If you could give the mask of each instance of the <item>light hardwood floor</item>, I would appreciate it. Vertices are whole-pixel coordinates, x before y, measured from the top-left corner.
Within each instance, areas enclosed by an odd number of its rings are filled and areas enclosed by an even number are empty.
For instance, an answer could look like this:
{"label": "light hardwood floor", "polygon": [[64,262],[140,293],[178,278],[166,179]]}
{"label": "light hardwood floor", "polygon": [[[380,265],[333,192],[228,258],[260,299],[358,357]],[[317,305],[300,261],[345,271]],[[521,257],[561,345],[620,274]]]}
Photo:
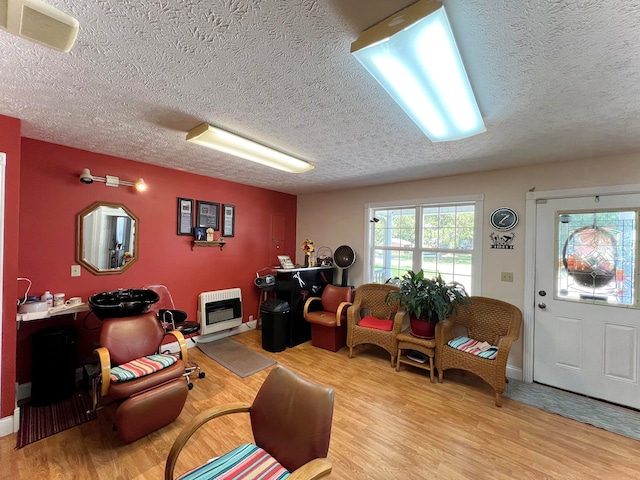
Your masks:
{"label": "light hardwood floor", "polygon": [[[471,375],[460,372],[446,372],[444,384],[429,383],[427,372],[407,366],[396,372],[390,367],[388,355],[374,346],[360,347],[353,359],[348,359],[348,348],[334,353],[310,346],[310,342],[279,353],[261,351],[260,331],[250,331],[232,338],[275,359],[280,364],[314,381],[333,386],[335,390],[335,407],[331,445],[328,457],[334,463],[331,478],[340,479],[634,479],[640,478],[640,442],[533,408],[505,398],[503,408],[495,408],[493,390]],[[15,434],[0,438],[0,479],[162,479],[166,456],[180,429],[198,412],[208,407],[235,401],[251,401],[267,374],[268,369],[242,380],[195,349],[189,349],[193,359],[200,363],[207,375],[205,379],[196,379],[183,412],[174,423],[130,445],[122,445],[112,430],[113,410],[107,407],[99,412],[100,418],[15,451]],[[222,453],[251,438],[247,414],[239,414],[230,419],[218,419],[205,431],[197,435],[180,457],[176,471],[181,472],[212,456]]]}

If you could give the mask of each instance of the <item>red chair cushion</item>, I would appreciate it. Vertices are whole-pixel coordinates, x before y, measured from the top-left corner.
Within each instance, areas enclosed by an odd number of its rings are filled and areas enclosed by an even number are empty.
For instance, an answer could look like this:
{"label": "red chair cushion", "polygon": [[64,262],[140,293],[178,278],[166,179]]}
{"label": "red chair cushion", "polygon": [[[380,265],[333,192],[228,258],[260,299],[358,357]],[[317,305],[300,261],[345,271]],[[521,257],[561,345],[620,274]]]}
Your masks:
{"label": "red chair cushion", "polygon": [[386,331],[391,331],[393,327],[393,321],[389,319],[379,319],[372,316],[365,316],[358,322],[358,326],[367,328],[371,328]]}

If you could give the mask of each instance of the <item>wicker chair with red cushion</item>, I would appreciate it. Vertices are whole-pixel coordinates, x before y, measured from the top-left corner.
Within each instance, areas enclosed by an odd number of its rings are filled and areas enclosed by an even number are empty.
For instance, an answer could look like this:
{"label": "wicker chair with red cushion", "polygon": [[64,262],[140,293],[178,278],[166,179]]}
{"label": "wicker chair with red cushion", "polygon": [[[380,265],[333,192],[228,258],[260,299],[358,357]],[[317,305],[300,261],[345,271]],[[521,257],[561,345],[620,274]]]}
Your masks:
{"label": "wicker chair with red cushion", "polygon": [[[506,302],[485,297],[473,296],[469,308],[459,307],[457,313],[436,325],[436,366],[439,382],[443,382],[443,371],[450,369],[459,369],[473,373],[480,377],[495,390],[495,406],[501,406],[506,383],[506,365],[512,343],[519,337],[522,324],[522,313],[517,307]],[[464,327],[465,332],[462,337],[458,327]]]}
{"label": "wicker chair with red cushion", "polygon": [[397,346],[396,337],[401,332],[405,311],[400,308],[399,302],[387,303],[386,298],[388,293],[398,291],[399,287],[387,284],[364,284],[356,289],[353,305],[348,309],[347,318],[347,343],[350,351],[349,355],[352,359],[354,347],[363,344],[374,344],[384,349],[391,354],[391,367],[395,366],[397,354]]}

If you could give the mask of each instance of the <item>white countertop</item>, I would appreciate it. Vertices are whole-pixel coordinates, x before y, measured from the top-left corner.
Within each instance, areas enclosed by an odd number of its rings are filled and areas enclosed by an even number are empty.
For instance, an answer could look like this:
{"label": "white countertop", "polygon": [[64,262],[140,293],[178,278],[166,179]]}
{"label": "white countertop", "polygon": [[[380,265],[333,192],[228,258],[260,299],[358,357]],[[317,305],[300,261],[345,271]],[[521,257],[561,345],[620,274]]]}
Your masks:
{"label": "white countertop", "polygon": [[30,321],[43,319],[66,314],[76,314],[82,312],[86,312],[90,310],[90,308],[87,303],[81,303],[80,305],[68,306],[65,305],[57,307],[50,307],[47,311],[26,313],[18,313],[16,318],[18,322],[23,321]]}

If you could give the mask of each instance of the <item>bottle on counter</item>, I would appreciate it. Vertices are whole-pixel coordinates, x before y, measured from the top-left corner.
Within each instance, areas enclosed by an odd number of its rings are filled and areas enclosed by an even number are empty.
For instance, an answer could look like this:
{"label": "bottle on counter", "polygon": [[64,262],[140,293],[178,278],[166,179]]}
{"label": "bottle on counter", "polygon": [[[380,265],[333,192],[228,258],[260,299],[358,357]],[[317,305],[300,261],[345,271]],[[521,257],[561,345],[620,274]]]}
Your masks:
{"label": "bottle on counter", "polygon": [[53,296],[50,291],[45,291],[45,292],[41,297],[41,301],[45,301],[47,303],[47,307],[49,308],[53,307]]}

